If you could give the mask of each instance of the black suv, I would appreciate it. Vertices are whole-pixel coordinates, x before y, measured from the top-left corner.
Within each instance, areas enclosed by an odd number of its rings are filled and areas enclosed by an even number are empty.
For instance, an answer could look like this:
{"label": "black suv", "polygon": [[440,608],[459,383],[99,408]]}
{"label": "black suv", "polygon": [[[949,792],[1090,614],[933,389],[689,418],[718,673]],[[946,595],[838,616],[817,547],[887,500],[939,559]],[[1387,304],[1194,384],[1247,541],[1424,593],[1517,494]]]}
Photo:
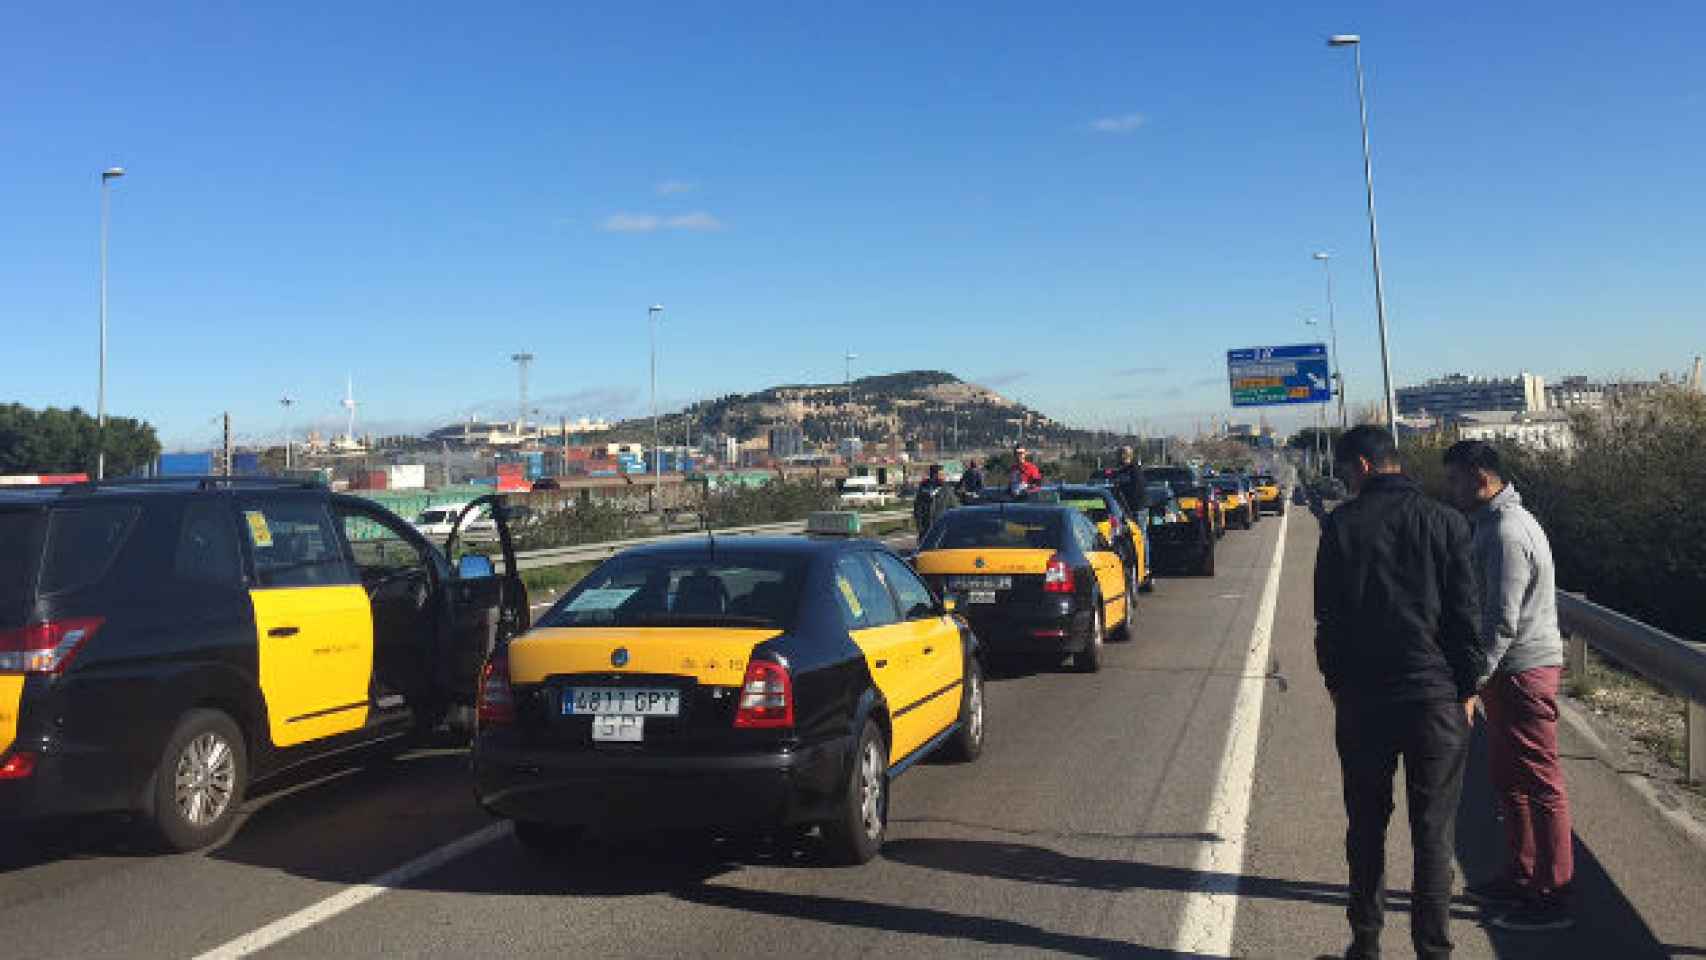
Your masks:
{"label": "black suv", "polygon": [[302,482],[193,478],[70,485],[0,493],[0,815],[31,816],[118,811],[136,812],[166,849],[192,849],[224,834],[251,781],[325,753],[438,725],[448,716],[469,716],[482,659],[502,637],[526,628],[528,614],[500,501],[495,510],[507,577],[495,576],[490,558],[468,555],[456,566],[405,521],[368,501]]}

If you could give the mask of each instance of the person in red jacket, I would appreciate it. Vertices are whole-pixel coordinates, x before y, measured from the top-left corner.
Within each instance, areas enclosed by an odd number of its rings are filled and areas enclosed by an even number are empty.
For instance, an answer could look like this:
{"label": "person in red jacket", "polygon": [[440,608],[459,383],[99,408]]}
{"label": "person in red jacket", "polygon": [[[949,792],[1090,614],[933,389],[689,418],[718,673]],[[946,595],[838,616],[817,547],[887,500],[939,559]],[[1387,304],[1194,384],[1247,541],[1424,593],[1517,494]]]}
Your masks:
{"label": "person in red jacket", "polygon": [[1043,478],[1039,467],[1030,460],[1028,452],[1022,445],[1014,448],[1014,465],[1010,473],[1009,489],[1013,493],[1035,492],[1041,489]]}

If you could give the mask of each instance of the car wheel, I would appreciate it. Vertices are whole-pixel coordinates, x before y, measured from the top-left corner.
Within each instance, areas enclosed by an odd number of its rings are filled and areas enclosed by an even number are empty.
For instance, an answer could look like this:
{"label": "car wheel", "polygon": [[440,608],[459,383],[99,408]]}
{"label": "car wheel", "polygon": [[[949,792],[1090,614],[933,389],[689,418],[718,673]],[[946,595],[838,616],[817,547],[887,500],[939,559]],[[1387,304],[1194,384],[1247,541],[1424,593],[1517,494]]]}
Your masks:
{"label": "car wheel", "polygon": [[566,852],[577,846],[584,835],[586,828],[576,825],[563,825],[545,822],[519,819],[511,822],[514,836],[522,848],[531,854],[542,856],[551,856]]}
{"label": "car wheel", "polygon": [[1102,599],[1098,596],[1093,600],[1094,606],[1091,632],[1084,649],[1074,654],[1073,665],[1076,671],[1082,673],[1095,673],[1099,671],[1101,663],[1101,657],[1106,638]]}
{"label": "car wheel", "polygon": [[846,865],[863,864],[875,857],[883,842],[888,814],[888,748],[875,722],[867,719],[860,736],[841,809],[835,819],[822,826],[825,856],[831,862]]}
{"label": "car wheel", "polygon": [[162,848],[181,852],[201,848],[219,841],[228,833],[245,795],[248,775],[245,741],[237,724],[225,712],[200,708],[186,713],[169,738],[153,776],[147,828]]}
{"label": "car wheel", "polygon": [[961,707],[958,719],[959,729],[944,744],[941,753],[943,759],[957,763],[970,763],[978,759],[983,748],[985,725],[985,692],[982,671],[976,659],[972,657],[968,662],[964,682]]}

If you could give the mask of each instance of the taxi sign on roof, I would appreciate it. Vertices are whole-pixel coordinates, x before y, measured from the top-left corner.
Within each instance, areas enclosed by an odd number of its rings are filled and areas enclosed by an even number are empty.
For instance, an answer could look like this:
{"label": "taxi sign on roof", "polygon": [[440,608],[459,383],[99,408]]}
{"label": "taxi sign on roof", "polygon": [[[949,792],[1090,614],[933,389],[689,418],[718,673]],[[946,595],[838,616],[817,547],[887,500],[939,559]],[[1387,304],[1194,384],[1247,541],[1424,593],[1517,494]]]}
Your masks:
{"label": "taxi sign on roof", "polygon": [[819,511],[809,514],[806,525],[806,533],[816,535],[843,536],[857,536],[861,530],[860,514],[849,511]]}
{"label": "taxi sign on roof", "polygon": [[1237,407],[1300,404],[1330,402],[1332,395],[1327,346],[1323,344],[1301,344],[1297,345],[1247,348],[1227,351],[1232,406]]}

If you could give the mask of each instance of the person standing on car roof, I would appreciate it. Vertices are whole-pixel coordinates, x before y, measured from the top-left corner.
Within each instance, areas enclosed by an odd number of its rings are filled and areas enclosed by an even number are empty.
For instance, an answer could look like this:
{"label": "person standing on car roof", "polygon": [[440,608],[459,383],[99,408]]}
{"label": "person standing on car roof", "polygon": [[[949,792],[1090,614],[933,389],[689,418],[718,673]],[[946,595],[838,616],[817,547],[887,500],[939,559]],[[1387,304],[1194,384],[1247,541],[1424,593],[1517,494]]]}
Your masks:
{"label": "person standing on car roof", "polygon": [[1335,460],[1357,496],[1323,518],[1314,580],[1317,662],[1335,706],[1335,737],[1341,764],[1350,890],[1347,914],[1353,937],[1346,959],[1378,958],[1384,913],[1386,827],[1393,808],[1393,780],[1399,760],[1403,761],[1413,848],[1412,941],[1419,960],[1444,960],[1454,948],[1449,935],[1454,829],[1469,746],[1472,717],[1484,662],[1480,597],[1468,523],[1460,512],[1432,499],[1401,472],[1394,440],[1385,429],[1365,424],[1338,439]]}
{"label": "person standing on car roof", "polygon": [[960,496],[969,499],[976,499],[983,491],[985,482],[983,472],[980,467],[978,461],[974,459],[968,459],[967,464],[956,484],[956,489]]}
{"label": "person standing on car roof", "polygon": [[953,489],[946,484],[941,475],[941,466],[933,464],[928,469],[926,478],[920,483],[913,507],[913,517],[918,535],[921,539],[941,515],[958,504]]}
{"label": "person standing on car roof", "polygon": [[1028,450],[1022,446],[1015,446],[1014,451],[1014,464],[1009,475],[1009,491],[1015,494],[1035,492],[1041,489],[1043,478],[1039,467],[1030,460]]}
{"label": "person standing on car roof", "polygon": [[1123,504],[1127,514],[1133,522],[1141,525],[1146,557],[1150,557],[1150,532],[1147,517],[1148,500],[1147,481],[1142,465],[1137,461],[1133,447],[1123,444],[1118,450],[1119,464],[1111,473],[1112,488]]}
{"label": "person standing on car roof", "polygon": [[1567,897],[1573,878],[1572,829],[1569,803],[1557,746],[1557,698],[1563,666],[1563,645],[1558,623],[1553,560],[1547,536],[1505,476],[1498,450],[1483,441],[1459,441],[1443,455],[1451,497],[1470,517],[1482,593],[1483,631],[1488,647],[1481,675],[1491,781],[1499,797],[1510,855],[1505,874],[1467,888],[1470,896],[1507,911],[1494,916],[1493,925],[1513,931],[1554,931],[1574,926]]}

